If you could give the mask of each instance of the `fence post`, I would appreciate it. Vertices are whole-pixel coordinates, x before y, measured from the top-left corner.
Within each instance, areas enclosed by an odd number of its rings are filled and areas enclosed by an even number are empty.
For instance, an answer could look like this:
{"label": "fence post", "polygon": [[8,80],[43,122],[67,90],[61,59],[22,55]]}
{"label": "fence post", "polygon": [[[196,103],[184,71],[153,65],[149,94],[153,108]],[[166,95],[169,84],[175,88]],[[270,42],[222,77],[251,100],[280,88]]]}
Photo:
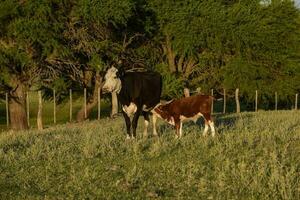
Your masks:
{"label": "fence post", "polygon": [[[214,98],[212,101],[211,110],[211,114],[213,114],[214,108]],[[211,90],[211,94],[212,98],[214,96],[214,92],[212,88]]]}
{"label": "fence post", "polygon": [[70,117],[69,121],[72,122],[72,106],[73,108],[72,101],[72,89],[70,89],[69,92],[70,98],[70,102],[69,113],[69,117]]}
{"label": "fence post", "polygon": [[295,110],[299,109],[298,108],[298,94],[296,94],[295,97]]}
{"label": "fence post", "polygon": [[6,100],[6,116],[7,128],[9,128],[9,120],[10,122],[9,117],[9,111],[8,98],[8,93],[5,94]]}
{"label": "fence post", "polygon": [[55,125],[56,123],[56,92],[54,88],[53,93],[53,118],[54,116],[53,121]]}
{"label": "fence post", "polygon": [[184,95],[185,97],[189,97],[190,96],[190,92],[188,88],[184,88]]}
{"label": "fence post", "polygon": [[227,113],[226,112],[226,89],[223,89],[223,94],[224,92],[223,96],[224,94],[223,103],[223,114]]}
{"label": "fence post", "polygon": [[88,118],[87,117],[87,92],[85,87],[84,89],[84,119]]}
{"label": "fence post", "polygon": [[256,89],[255,102],[255,112],[257,112],[258,106],[258,92]]}
{"label": "fence post", "polygon": [[240,113],[240,109],[239,94],[239,88],[237,88],[235,92],[236,107],[236,112],[239,113]]}
{"label": "fence post", "polygon": [[278,100],[278,96],[276,91],[275,93],[275,110],[277,111]]}
{"label": "fence post", "polygon": [[41,91],[38,91],[38,99],[39,97],[38,103],[39,101],[38,107],[37,122],[37,124],[38,130],[42,130],[43,129],[42,114],[42,96]]}
{"label": "fence post", "polygon": [[26,95],[26,104],[27,118],[27,122],[29,128],[30,126],[30,109],[29,105],[30,107],[29,97],[29,93],[27,90]]}
{"label": "fence post", "polygon": [[100,91],[101,93],[101,89],[102,88],[98,87],[98,121],[100,119],[101,115],[101,96],[99,95],[101,95]]}

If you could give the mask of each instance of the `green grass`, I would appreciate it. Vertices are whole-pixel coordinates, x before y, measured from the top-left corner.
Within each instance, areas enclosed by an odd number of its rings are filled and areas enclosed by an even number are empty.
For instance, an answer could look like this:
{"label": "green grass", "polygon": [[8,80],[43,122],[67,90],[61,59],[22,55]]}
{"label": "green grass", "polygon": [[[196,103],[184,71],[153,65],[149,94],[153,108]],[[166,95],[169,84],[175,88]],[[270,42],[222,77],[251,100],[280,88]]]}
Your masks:
{"label": "green grass", "polygon": [[143,126],[142,119],[139,124],[137,140],[125,141],[123,118],[119,117],[114,120],[106,119],[78,124],[59,125],[40,131],[31,130],[24,132],[4,132],[0,134],[0,199],[155,199],[300,199],[300,113],[295,111],[244,113],[240,115],[216,115],[216,121],[218,134],[216,138],[202,137],[203,125],[199,126],[192,123],[183,124],[184,137],[179,140],[175,139],[174,130],[169,126],[161,122],[159,124],[160,137],[144,139],[141,136]]}

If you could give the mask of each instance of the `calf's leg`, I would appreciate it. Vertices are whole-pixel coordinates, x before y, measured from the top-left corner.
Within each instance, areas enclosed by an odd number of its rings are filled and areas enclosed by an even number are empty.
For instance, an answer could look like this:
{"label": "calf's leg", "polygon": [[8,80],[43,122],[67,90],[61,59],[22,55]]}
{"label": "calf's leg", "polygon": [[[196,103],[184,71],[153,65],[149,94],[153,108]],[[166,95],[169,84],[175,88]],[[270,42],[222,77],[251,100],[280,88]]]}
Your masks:
{"label": "calf's leg", "polygon": [[205,126],[203,134],[205,137],[207,134],[208,129],[210,126],[212,134],[213,138],[215,136],[215,132],[214,123],[210,114],[208,113],[209,114],[205,114],[203,115],[205,120]]}
{"label": "calf's leg", "polygon": [[174,117],[175,126],[176,132],[176,138],[180,138],[182,133],[182,124],[180,119],[178,118],[180,117]]}
{"label": "calf's leg", "polygon": [[180,122],[180,126],[179,133],[179,138],[183,137],[182,136],[182,128],[183,124],[181,120]]}
{"label": "calf's leg", "polygon": [[211,129],[212,133],[212,137],[216,136],[215,135],[214,121],[213,123],[213,121],[209,121],[209,125]]}
{"label": "calf's leg", "polygon": [[203,136],[207,136],[208,128],[209,128],[209,124],[207,120],[205,118],[205,127],[203,132]]}
{"label": "calf's leg", "polygon": [[179,138],[180,136],[179,132],[180,130],[180,123],[175,123],[175,125],[176,133],[175,138]]}

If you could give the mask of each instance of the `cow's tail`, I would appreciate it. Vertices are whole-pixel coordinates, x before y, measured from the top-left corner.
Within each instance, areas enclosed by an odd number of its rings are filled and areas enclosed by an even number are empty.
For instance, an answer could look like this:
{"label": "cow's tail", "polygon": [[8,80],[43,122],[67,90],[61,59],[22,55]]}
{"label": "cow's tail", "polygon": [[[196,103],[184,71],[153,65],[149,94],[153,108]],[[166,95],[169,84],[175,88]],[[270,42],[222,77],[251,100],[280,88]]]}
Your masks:
{"label": "cow's tail", "polygon": [[217,98],[214,96],[209,95],[211,100],[214,101],[222,101],[224,99],[222,98]]}
{"label": "cow's tail", "polygon": [[160,92],[159,96],[161,97],[163,84],[162,77],[160,74]]}

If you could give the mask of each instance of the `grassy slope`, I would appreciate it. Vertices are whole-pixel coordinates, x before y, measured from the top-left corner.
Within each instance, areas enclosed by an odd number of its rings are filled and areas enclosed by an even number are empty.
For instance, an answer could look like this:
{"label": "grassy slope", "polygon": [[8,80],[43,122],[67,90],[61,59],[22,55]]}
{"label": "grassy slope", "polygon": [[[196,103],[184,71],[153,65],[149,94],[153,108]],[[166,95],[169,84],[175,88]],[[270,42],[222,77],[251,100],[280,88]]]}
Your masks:
{"label": "grassy slope", "polygon": [[[114,121],[107,119],[87,123],[81,126],[77,124],[53,127],[40,132],[32,131],[15,133],[5,132],[0,134],[0,199],[65,199],[72,198],[81,199],[85,198],[112,199],[141,199],[150,198],[173,199],[300,199],[300,112],[282,111],[274,112],[244,113],[240,116],[236,115],[217,116],[217,125],[220,135],[214,139],[210,137],[205,138],[201,137],[202,128],[191,123],[183,125],[184,137],[179,140],[174,139],[174,132],[170,127],[163,124],[160,125],[161,138],[139,139],[135,141],[126,141],[123,133],[124,127],[123,118],[118,118]],[[142,133],[142,122],[140,120],[139,133]]]}

